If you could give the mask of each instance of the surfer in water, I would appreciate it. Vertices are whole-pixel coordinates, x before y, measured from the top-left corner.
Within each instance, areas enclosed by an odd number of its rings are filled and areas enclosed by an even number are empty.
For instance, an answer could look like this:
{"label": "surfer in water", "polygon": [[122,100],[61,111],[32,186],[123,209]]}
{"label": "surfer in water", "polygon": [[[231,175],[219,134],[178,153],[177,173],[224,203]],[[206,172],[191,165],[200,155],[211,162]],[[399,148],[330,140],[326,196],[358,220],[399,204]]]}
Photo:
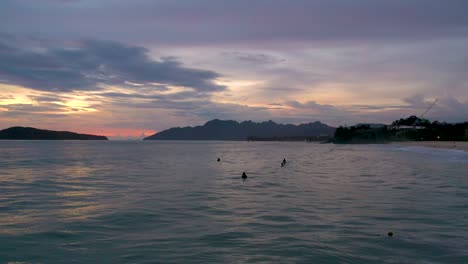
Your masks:
{"label": "surfer in water", "polygon": [[243,172],[241,177],[243,177],[241,178],[245,180],[247,177],[246,173],[244,172]]}
{"label": "surfer in water", "polygon": [[217,162],[220,162],[221,161],[219,157],[218,156]]}
{"label": "surfer in water", "polygon": [[284,167],[286,164],[286,159],[283,159],[282,163],[281,161],[281,167]]}

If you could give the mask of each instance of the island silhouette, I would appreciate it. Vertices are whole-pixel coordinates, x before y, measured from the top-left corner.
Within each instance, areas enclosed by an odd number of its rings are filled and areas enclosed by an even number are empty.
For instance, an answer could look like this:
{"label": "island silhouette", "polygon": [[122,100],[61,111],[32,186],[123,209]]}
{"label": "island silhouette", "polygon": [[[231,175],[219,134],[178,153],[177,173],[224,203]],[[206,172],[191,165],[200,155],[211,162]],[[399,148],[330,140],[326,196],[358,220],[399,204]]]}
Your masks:
{"label": "island silhouette", "polygon": [[104,136],[74,133],[75,132],[61,131],[57,131],[40,129],[29,127],[18,127],[11,127],[0,131],[0,139],[17,140],[108,140],[108,138]]}

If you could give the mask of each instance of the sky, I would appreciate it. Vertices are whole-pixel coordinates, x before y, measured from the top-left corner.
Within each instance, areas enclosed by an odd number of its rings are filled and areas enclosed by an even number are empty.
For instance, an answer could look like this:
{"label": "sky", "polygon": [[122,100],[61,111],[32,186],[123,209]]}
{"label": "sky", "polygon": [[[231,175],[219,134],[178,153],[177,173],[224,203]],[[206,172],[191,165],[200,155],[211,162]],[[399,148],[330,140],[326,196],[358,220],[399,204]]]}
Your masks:
{"label": "sky", "polygon": [[247,120],[297,124],[318,121],[334,126],[362,123],[390,123],[399,118],[422,114],[434,101],[439,100],[425,116],[429,119],[450,122],[468,121],[468,0],[432,0],[238,0],[234,1],[200,0],[1,0],[0,5],[0,129],[12,126],[28,126],[46,129],[105,135],[115,139],[147,136],[170,127],[199,125],[215,118],[242,121]]}

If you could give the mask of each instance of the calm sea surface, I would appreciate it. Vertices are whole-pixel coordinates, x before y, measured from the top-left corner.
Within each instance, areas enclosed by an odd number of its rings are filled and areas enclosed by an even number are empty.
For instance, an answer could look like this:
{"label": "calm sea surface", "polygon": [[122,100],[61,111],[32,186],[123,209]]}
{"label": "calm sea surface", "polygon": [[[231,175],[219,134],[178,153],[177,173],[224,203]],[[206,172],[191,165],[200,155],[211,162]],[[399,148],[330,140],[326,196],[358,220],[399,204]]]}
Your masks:
{"label": "calm sea surface", "polygon": [[[392,145],[344,145],[274,142],[252,142],[58,141],[0,141],[0,263],[468,263],[468,152]],[[240,177],[244,170],[249,178],[244,182]],[[286,166],[279,165],[284,157],[288,160]],[[394,232],[393,237],[388,237],[387,232]]]}

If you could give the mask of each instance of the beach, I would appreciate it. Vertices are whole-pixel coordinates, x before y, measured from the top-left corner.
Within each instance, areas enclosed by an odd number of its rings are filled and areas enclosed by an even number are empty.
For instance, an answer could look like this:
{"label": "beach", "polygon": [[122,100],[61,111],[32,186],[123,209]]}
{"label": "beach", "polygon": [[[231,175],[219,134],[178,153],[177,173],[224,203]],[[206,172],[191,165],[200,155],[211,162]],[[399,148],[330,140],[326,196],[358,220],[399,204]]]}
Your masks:
{"label": "beach", "polygon": [[454,149],[468,151],[468,142],[464,141],[408,141],[404,142],[395,142],[391,144],[394,144],[403,145],[427,147],[437,148],[448,149]]}

